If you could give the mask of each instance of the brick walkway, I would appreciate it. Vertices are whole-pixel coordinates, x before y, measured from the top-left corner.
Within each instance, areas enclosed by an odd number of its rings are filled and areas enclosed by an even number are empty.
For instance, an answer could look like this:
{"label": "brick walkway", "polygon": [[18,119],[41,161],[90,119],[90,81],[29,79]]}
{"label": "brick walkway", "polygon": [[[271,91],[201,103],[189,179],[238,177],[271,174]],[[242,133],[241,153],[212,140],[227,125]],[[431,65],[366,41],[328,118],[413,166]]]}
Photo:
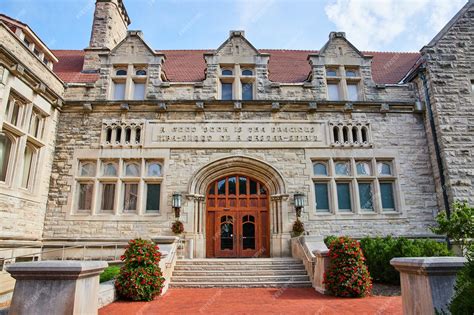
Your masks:
{"label": "brick walkway", "polygon": [[346,314],[402,314],[402,301],[400,296],[392,297],[371,297],[356,299],[336,298],[319,294],[311,288],[286,288],[226,289],[215,288],[209,289],[176,289],[169,289],[167,293],[151,302],[116,302],[99,310],[99,315],[112,314],[120,315],[131,314],[266,314],[335,314],[339,315]]}

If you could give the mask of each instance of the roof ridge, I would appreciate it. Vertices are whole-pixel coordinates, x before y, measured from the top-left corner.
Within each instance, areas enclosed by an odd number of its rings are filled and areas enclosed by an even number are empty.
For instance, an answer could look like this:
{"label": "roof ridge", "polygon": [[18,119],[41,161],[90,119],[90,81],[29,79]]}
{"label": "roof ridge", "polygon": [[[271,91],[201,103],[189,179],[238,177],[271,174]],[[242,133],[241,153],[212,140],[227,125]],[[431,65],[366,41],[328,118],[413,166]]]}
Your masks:
{"label": "roof ridge", "polygon": [[412,52],[408,51],[372,51],[368,50],[370,51],[361,51],[364,53],[378,53],[395,54],[420,54],[419,52],[415,51]]}

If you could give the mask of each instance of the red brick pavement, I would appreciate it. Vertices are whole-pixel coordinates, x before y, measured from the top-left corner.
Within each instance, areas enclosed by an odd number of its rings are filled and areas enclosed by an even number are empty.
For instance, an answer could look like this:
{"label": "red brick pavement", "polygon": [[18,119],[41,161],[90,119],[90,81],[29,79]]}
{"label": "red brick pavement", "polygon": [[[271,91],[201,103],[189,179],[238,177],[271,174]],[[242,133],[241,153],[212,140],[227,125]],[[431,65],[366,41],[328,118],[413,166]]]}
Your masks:
{"label": "red brick pavement", "polygon": [[99,315],[152,314],[290,314],[335,314],[339,315],[348,314],[402,314],[402,301],[400,296],[390,297],[376,296],[356,299],[331,297],[320,294],[311,288],[238,288],[184,289],[176,288],[168,290],[164,296],[156,298],[153,302],[115,302],[99,310]]}

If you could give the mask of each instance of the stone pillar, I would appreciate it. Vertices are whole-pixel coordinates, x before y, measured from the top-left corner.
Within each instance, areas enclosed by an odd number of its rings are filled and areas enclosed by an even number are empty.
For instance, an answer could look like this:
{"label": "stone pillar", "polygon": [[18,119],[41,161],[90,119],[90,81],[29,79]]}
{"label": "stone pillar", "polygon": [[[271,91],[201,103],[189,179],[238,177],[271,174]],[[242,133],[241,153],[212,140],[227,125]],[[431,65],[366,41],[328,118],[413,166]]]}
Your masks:
{"label": "stone pillar", "polygon": [[99,280],[99,276],[108,265],[105,261],[40,261],[38,262],[17,263],[7,267],[7,270],[16,281],[11,306],[9,312],[10,315],[21,314],[55,314],[59,315],[74,314],[97,314],[98,302]]}
{"label": "stone pillar", "polygon": [[327,271],[329,266],[329,254],[328,256],[329,250],[316,250],[312,252],[315,256],[315,264],[313,278],[313,286],[317,292],[324,294],[327,293],[324,282],[324,275]]}
{"label": "stone pillar", "polygon": [[404,315],[419,314],[435,314],[435,310],[440,311],[447,311],[447,307],[454,293],[454,286],[457,272],[463,267],[467,260],[462,257],[421,257],[417,258],[393,258],[390,262],[400,273],[403,309]]}

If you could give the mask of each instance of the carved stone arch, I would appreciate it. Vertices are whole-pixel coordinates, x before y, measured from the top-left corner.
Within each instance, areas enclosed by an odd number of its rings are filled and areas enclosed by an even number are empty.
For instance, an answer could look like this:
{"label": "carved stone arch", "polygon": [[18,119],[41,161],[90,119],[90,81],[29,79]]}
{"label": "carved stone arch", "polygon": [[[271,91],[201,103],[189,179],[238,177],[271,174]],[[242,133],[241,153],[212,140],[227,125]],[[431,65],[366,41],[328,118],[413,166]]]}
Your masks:
{"label": "carved stone arch", "polygon": [[283,229],[288,220],[288,209],[286,204],[287,196],[287,186],[282,174],[270,164],[257,158],[241,155],[220,158],[209,163],[202,167],[194,173],[188,185],[188,198],[194,201],[193,206],[193,236],[195,243],[195,248],[194,252],[196,257],[204,257],[206,250],[205,236],[206,224],[206,193],[210,184],[223,177],[238,174],[247,175],[257,180],[267,187],[270,198],[270,203],[269,207],[271,239],[270,240],[270,256],[277,256],[287,255],[287,250],[283,244]]}
{"label": "carved stone arch", "polygon": [[270,195],[286,195],[286,184],[281,173],[268,163],[248,156],[240,155],[236,156],[221,158],[206,165],[197,171],[193,176],[188,187],[188,191],[190,195],[205,195],[205,192],[209,184],[221,177],[228,175],[239,173],[251,175],[253,177],[266,185],[269,190]]}

